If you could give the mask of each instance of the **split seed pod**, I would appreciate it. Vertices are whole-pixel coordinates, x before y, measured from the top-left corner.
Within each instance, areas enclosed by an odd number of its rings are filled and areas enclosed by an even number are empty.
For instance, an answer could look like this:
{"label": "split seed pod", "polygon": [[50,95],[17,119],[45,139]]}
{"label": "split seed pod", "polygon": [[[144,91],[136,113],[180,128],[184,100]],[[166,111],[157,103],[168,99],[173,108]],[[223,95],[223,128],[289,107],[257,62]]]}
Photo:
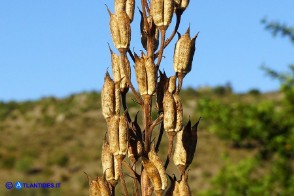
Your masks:
{"label": "split seed pod", "polygon": [[149,160],[154,164],[158,171],[160,176],[162,185],[161,190],[165,190],[166,189],[168,184],[165,169],[161,160],[155,151],[154,146],[151,146],[151,149],[149,153],[148,154]]}
{"label": "split seed pod", "polygon": [[115,10],[115,13],[117,13],[121,11],[125,11],[131,22],[133,21],[134,13],[135,4],[135,0],[115,0],[114,6]]}
{"label": "split seed pod", "polygon": [[115,156],[119,154],[119,121],[120,119],[118,115],[114,115],[114,116],[110,118],[111,119],[107,122],[108,130],[107,134],[108,136],[108,140],[110,148],[110,152],[114,154]]}
{"label": "split seed pod", "polygon": [[174,55],[174,68],[175,72],[176,72],[183,75],[183,77],[188,73],[191,71],[192,64],[193,58],[195,51],[195,41],[197,37],[198,33],[195,37],[194,36],[191,40],[190,35],[190,28],[188,28],[188,29],[184,35],[179,38],[175,46]]}
{"label": "split seed pod", "polygon": [[183,124],[182,126],[183,120],[183,109],[181,100],[178,94],[175,94],[173,95],[176,107],[176,121],[175,132],[177,132],[181,131]]}
{"label": "split seed pod", "polygon": [[151,15],[156,26],[161,29],[167,29],[167,28],[171,22],[173,14],[174,8],[174,0],[151,0],[150,11],[150,15]]}
{"label": "split seed pod", "polygon": [[189,4],[189,0],[174,0],[175,4],[175,7],[176,9],[184,11],[188,6]]}
{"label": "split seed pod", "polygon": [[123,11],[113,14],[108,10],[108,11],[110,15],[110,27],[112,38],[113,41],[115,46],[121,53],[125,53],[129,47],[131,38],[131,33],[130,20],[127,14]]}
{"label": "split seed pod", "polygon": [[177,133],[176,138],[177,138],[174,153],[173,159],[176,166],[177,166],[181,173],[183,175],[185,171],[189,166],[191,164],[194,157],[195,152],[197,143],[197,128],[200,121],[200,119],[192,128],[191,125],[191,121],[189,121],[185,127],[180,131]]}
{"label": "split seed pod", "polygon": [[124,64],[125,65],[127,70],[127,74],[125,74],[124,70],[121,64],[121,56],[119,56],[116,54],[109,48],[111,53],[112,70],[114,81],[115,83],[119,83],[120,88],[120,92],[125,93],[127,93],[129,88],[127,81],[127,78],[130,78],[131,76],[130,62],[129,62],[128,58],[124,58],[125,61]]}
{"label": "split seed pod", "polygon": [[168,83],[168,79],[165,73],[166,72],[162,73],[159,69],[160,79],[157,86],[156,93],[156,99],[158,111],[160,114],[163,110],[163,101],[165,89],[167,88]]}
{"label": "split seed pod", "polygon": [[[152,28],[149,31],[150,36],[152,40],[151,40],[153,48],[153,49],[151,50],[156,51],[159,45],[159,31],[156,27],[153,21],[151,16],[148,16],[147,19],[148,24],[149,28]],[[147,40],[148,34],[147,36],[147,31],[144,26],[144,21],[143,14],[139,9],[141,16],[140,26],[141,36],[141,40],[142,46],[143,46],[146,51],[147,49]]]}
{"label": "split seed pod", "polygon": [[128,125],[126,115],[126,113],[125,113],[120,117],[119,126],[119,155],[123,157],[126,155],[128,148]]}
{"label": "split seed pod", "polygon": [[92,196],[111,196],[111,192],[109,188],[107,183],[103,177],[98,177],[97,180],[93,180],[89,179],[89,195]]}
{"label": "split seed pod", "polygon": [[109,145],[105,139],[102,148],[102,159],[101,157],[102,163],[102,167],[103,173],[106,179],[112,186],[113,187],[115,187],[117,183],[119,177],[118,166],[117,160],[115,159],[113,155],[110,151],[110,149]]}
{"label": "split seed pod", "polygon": [[139,87],[139,91],[141,95],[152,95],[154,94],[156,89],[157,73],[156,68],[154,63],[150,57],[147,57],[143,54],[141,58],[139,58],[135,53],[135,67],[137,82]]}
{"label": "split seed pod", "polygon": [[162,182],[161,177],[158,170],[154,164],[149,160],[143,157],[142,160],[144,169],[153,186],[156,193],[161,193],[162,191]]}
{"label": "split seed pod", "polygon": [[184,174],[179,182],[175,182],[177,183],[176,187],[177,185],[180,194],[178,195],[181,196],[190,196],[191,194],[190,188],[188,184],[188,174]]}
{"label": "split seed pod", "polygon": [[164,125],[164,130],[167,132],[173,132],[175,128],[176,124],[176,104],[174,100],[173,95],[167,91],[166,91],[164,95],[163,101],[163,105],[164,119],[163,117]]}
{"label": "split seed pod", "polygon": [[102,108],[102,113],[104,117],[107,121],[114,115],[115,111],[115,86],[114,82],[110,77],[108,71],[104,79],[104,83],[101,94],[101,98],[102,104],[101,102]]}
{"label": "split seed pod", "polygon": [[176,90],[176,81],[177,77],[176,76],[172,76],[169,78],[169,82],[168,89],[169,93],[174,94]]}
{"label": "split seed pod", "polygon": [[142,135],[140,127],[137,121],[138,117],[138,112],[135,117],[135,119],[133,123],[132,122],[132,126],[129,130],[129,142],[128,153],[128,157],[130,160],[133,165],[138,159],[141,156],[143,148],[142,137]]}

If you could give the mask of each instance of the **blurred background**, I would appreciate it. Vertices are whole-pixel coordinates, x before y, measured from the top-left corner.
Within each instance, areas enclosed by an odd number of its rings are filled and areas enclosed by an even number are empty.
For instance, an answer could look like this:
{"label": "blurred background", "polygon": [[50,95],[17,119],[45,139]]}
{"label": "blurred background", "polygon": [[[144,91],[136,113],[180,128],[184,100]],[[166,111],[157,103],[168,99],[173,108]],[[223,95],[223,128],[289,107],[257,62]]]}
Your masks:
{"label": "blurred background", "polygon": [[[183,14],[179,32],[183,34],[190,25],[192,36],[199,32],[192,70],[185,78],[182,96],[184,104],[185,123],[190,118],[194,123],[201,115],[202,119],[199,128],[199,139],[197,152],[189,174],[189,179],[194,195],[294,195],[294,68],[294,2],[290,0],[277,1],[252,1],[240,2],[231,0],[219,1],[190,1],[188,9]],[[109,18],[105,4],[113,11],[113,2],[105,0],[84,2],[64,0],[38,1],[34,0],[16,1],[1,0],[0,5],[0,94],[0,195],[75,195],[87,194],[88,183],[84,171],[93,177],[101,172],[100,156],[102,140],[106,130],[106,124],[101,113],[100,92],[106,70],[111,69],[110,56],[107,43],[114,49],[110,35]],[[40,189],[15,191],[5,189],[6,181],[45,182],[61,182],[61,189],[52,190]],[[132,35],[131,50],[138,53],[142,50],[139,27],[140,17],[137,8],[135,18],[132,24]],[[173,53],[176,37],[165,51],[161,67],[169,76],[174,74],[173,67]],[[131,113],[135,114],[139,109],[138,105],[132,101],[132,95],[128,95],[128,103]],[[175,21],[175,17],[166,34],[171,34]],[[165,152],[164,146],[161,155],[164,160]],[[169,173],[173,173],[171,166]]]}

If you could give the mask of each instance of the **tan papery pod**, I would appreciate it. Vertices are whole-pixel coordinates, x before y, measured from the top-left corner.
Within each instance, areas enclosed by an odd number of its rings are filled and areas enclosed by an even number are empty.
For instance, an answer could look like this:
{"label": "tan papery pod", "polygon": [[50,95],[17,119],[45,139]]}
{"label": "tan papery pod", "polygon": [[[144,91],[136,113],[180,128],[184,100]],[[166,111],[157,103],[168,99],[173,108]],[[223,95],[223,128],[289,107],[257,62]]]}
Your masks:
{"label": "tan papery pod", "polygon": [[151,0],[150,11],[150,15],[151,15],[156,26],[160,28],[161,29],[166,29],[169,25],[171,22],[173,14],[174,8],[174,0]]}
{"label": "tan papery pod", "polygon": [[118,178],[118,171],[116,167],[115,169],[115,159],[113,155],[110,151],[110,148],[108,143],[105,139],[102,148],[102,153],[101,157],[103,174],[104,174],[106,180],[114,187],[116,186]]}
{"label": "tan papery pod", "polygon": [[130,78],[131,72],[130,67],[130,63],[128,59],[129,58],[124,58],[125,61],[124,64],[125,65],[127,70],[127,74],[126,75],[123,68],[121,65],[121,56],[119,56],[116,54],[110,49],[111,53],[112,70],[113,74],[114,82],[120,84],[120,91],[126,93],[128,90],[129,89],[127,81],[127,77]]}
{"label": "tan papery pod", "polygon": [[128,16],[125,12],[126,11],[121,11],[117,13],[113,14],[108,10],[108,11],[110,15],[110,28],[113,42],[115,46],[121,53],[125,53],[129,47],[131,38],[131,33],[130,20]]}
{"label": "tan papery pod", "polygon": [[170,185],[165,194],[165,196],[176,196],[180,195],[178,187],[178,184],[176,180],[176,179],[175,175],[174,178],[172,178],[169,176],[170,181],[171,181]]}
{"label": "tan papery pod", "polygon": [[162,192],[162,183],[160,175],[158,170],[154,164],[149,160],[143,157],[142,160],[144,169],[153,186],[155,191],[158,193]]}
{"label": "tan papery pod", "polygon": [[128,150],[128,126],[127,119],[125,114],[124,114],[120,117],[119,128],[119,155],[123,156],[123,158],[126,154]]}
{"label": "tan papery pod", "polygon": [[141,190],[142,192],[142,194],[140,195],[145,196],[151,196],[154,190],[153,186],[151,186],[150,181],[145,169],[144,168],[141,174],[141,185],[150,185],[150,186],[148,186]]}
{"label": "tan papery pod", "polygon": [[139,57],[135,54],[135,68],[137,83],[138,83],[139,91],[141,95],[145,95],[148,94],[147,75],[145,67],[145,60],[142,56],[141,58]]}
{"label": "tan papery pod", "polygon": [[174,0],[175,4],[175,8],[177,9],[184,10],[188,7],[189,3],[189,0]]}
{"label": "tan papery pod", "polygon": [[164,124],[164,130],[168,132],[173,132],[175,128],[176,122],[176,105],[172,94],[167,91],[166,91],[164,95],[163,102],[163,106],[164,118],[163,117]]}
{"label": "tan papery pod", "polygon": [[89,195],[92,196],[101,196],[101,193],[99,187],[98,181],[94,180],[90,180],[89,178]]}
{"label": "tan papery pod", "polygon": [[180,37],[176,43],[174,53],[174,68],[175,72],[185,75],[191,71],[191,69],[193,58],[195,51],[195,41],[197,37],[198,33],[195,37],[194,36],[191,40],[190,35],[190,28],[188,28],[188,29],[184,35]]}
{"label": "tan papery pod", "polygon": [[158,171],[160,176],[162,185],[161,189],[164,190],[167,188],[168,183],[167,176],[165,170],[165,169],[162,162],[160,158],[155,151],[154,146],[151,146],[151,149],[149,153],[148,154],[149,160],[154,164]]}
{"label": "tan papery pod", "polygon": [[111,118],[114,115],[115,111],[115,85],[113,81],[110,77],[108,71],[104,79],[104,84],[101,93],[101,99],[102,113],[105,119],[107,120]]}
{"label": "tan papery pod", "polygon": [[174,164],[176,165],[182,174],[183,174],[186,168],[187,157],[187,153],[183,145],[182,139],[183,135],[184,128],[176,134],[176,140],[174,152],[173,157]]}
{"label": "tan papery pod", "polygon": [[183,109],[181,100],[179,94],[174,94],[173,96],[175,101],[176,109],[176,121],[175,132],[181,131],[181,130],[183,126]]}
{"label": "tan papery pod", "polygon": [[125,11],[129,18],[131,22],[133,21],[134,13],[135,4],[135,0],[115,0],[114,7],[115,9],[115,13],[117,13],[121,11]]}
{"label": "tan papery pod", "polygon": [[152,58],[148,57],[146,57],[145,60],[145,65],[147,77],[147,91],[148,95],[153,95],[155,93],[157,81],[157,70],[153,61]]}
{"label": "tan papery pod", "polygon": [[168,84],[168,79],[165,73],[166,72],[162,73],[159,69],[160,79],[157,85],[156,92],[156,99],[158,111],[160,114],[163,110],[163,101],[165,89],[167,88]]}
{"label": "tan papery pod", "polygon": [[111,196],[111,191],[110,191],[107,181],[103,178],[105,177],[98,177],[98,181],[97,179],[99,187],[101,196]]}
{"label": "tan papery pod", "polygon": [[169,82],[168,89],[169,93],[174,94],[176,90],[176,81],[177,77],[176,76],[172,76],[169,78]]}
{"label": "tan papery pod", "polygon": [[114,115],[114,116],[110,118],[111,119],[107,122],[108,130],[107,134],[108,136],[108,140],[110,148],[110,152],[114,154],[115,156],[119,154],[119,123],[120,117],[118,115]]}
{"label": "tan papery pod", "polygon": [[[153,21],[151,16],[148,16],[147,19],[148,24],[151,29],[149,33],[150,33],[152,41],[153,51],[156,51],[159,45],[159,31],[156,27]],[[141,36],[141,40],[142,46],[143,46],[146,51],[147,49],[147,31],[148,30],[144,29],[144,21],[143,14],[139,9],[141,16],[140,26]]]}
{"label": "tan papery pod", "polygon": [[191,196],[191,193],[190,188],[188,184],[188,174],[184,174],[181,179],[177,184],[179,192],[180,193],[179,196]]}

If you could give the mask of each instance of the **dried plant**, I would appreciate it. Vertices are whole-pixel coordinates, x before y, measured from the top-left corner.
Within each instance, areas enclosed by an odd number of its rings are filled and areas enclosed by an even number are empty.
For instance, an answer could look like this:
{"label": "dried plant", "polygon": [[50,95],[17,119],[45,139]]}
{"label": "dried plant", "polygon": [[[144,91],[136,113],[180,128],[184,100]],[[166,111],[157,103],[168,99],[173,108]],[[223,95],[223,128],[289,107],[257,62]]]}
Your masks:
{"label": "dried plant", "polygon": [[[145,50],[139,55],[130,51],[131,31],[131,23],[134,17],[135,0],[114,0],[114,14],[107,8],[110,18],[110,29],[113,42],[120,55],[115,53],[110,47],[113,80],[107,71],[102,90],[102,112],[108,126],[102,149],[102,161],[103,175],[95,180],[89,179],[89,196],[100,195],[114,195],[116,187],[119,181],[123,188],[123,195],[129,195],[130,191],[126,185],[124,171],[128,172],[128,177],[133,178],[133,184],[132,195],[141,195],[146,196],[154,194],[159,195],[192,195],[188,183],[188,175],[187,170],[194,157],[197,141],[197,128],[199,121],[192,127],[190,120],[184,127],[183,122],[183,106],[179,95],[184,77],[191,71],[193,58],[195,51],[195,41],[198,36],[190,37],[190,27],[182,37],[178,32],[179,38],[175,46],[173,64],[175,75],[168,77],[159,69],[164,50],[171,42],[178,30],[182,15],[189,4],[189,0],[141,0],[141,21],[140,25],[142,46]],[[130,87],[135,102],[141,106],[143,119],[143,126],[139,125],[136,114],[133,121],[127,108],[126,97]],[[164,163],[158,155],[162,136],[165,131],[168,139],[168,152]],[[180,175],[178,180],[167,174],[166,169],[172,159],[179,171]],[[131,69],[128,55],[133,62],[138,87],[138,91],[134,88],[131,78]],[[166,30],[170,25],[174,14],[176,18],[174,30],[166,40]],[[151,115],[154,95],[156,98],[157,119],[152,119]],[[152,131],[160,125],[159,133]],[[152,142],[151,138],[156,138],[156,143]]]}

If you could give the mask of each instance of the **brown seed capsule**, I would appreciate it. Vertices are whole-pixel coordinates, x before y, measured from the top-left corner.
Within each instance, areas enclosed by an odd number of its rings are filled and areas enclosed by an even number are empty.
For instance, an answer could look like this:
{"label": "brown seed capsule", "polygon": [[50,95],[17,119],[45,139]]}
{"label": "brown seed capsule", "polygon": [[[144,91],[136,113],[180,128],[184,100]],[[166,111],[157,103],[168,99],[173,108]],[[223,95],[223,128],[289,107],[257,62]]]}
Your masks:
{"label": "brown seed capsule", "polygon": [[126,155],[128,148],[128,128],[127,119],[125,114],[124,114],[120,117],[119,128],[119,155],[123,157]]}
{"label": "brown seed capsule", "polygon": [[183,109],[181,100],[178,94],[174,94],[173,96],[175,101],[176,109],[176,121],[175,132],[181,131],[182,127],[183,127],[182,122],[183,124]]}
{"label": "brown seed capsule", "polygon": [[157,73],[155,65],[151,58],[147,57],[143,54],[142,53],[142,57],[138,57],[135,53],[135,67],[137,82],[139,87],[139,91],[141,95],[153,95],[156,89]]}
{"label": "brown seed capsule", "polygon": [[165,169],[162,162],[159,157],[156,153],[153,145],[152,147],[151,145],[151,149],[149,153],[148,154],[149,160],[154,164],[158,171],[160,176],[162,185],[161,190],[165,190],[166,189],[168,184]]}
{"label": "brown seed capsule", "polygon": [[110,191],[107,181],[103,178],[105,177],[98,177],[98,179],[97,179],[100,191],[101,196],[111,196],[111,191]]}
{"label": "brown seed capsule", "polygon": [[108,136],[108,140],[110,148],[110,152],[114,154],[115,156],[119,154],[119,119],[120,119],[118,115],[114,115],[114,116],[110,118],[111,119],[107,122],[108,130],[107,134]]}
{"label": "brown seed capsule", "polygon": [[197,123],[192,127],[191,126],[191,121],[189,121],[185,127],[179,132],[178,132],[176,136],[177,138],[174,152],[174,156],[173,159],[176,166],[177,166],[181,173],[183,175],[185,171],[189,166],[191,164],[194,157],[195,152],[197,143],[197,128],[200,121],[200,118]]}
{"label": "brown seed capsule", "polygon": [[110,148],[108,143],[105,139],[102,148],[102,153],[101,157],[102,163],[102,167],[103,173],[107,181],[114,187],[116,186],[118,179],[118,172],[116,167],[115,169],[115,160],[113,155],[110,151]]}
{"label": "brown seed capsule", "polygon": [[191,71],[191,68],[194,54],[195,50],[195,41],[197,37],[198,33],[195,37],[194,36],[191,40],[190,35],[190,28],[188,28],[188,29],[184,35],[180,37],[175,46],[174,55],[174,68],[175,72],[183,74],[184,76]]}
{"label": "brown seed capsule", "polygon": [[156,99],[158,111],[160,114],[163,110],[163,101],[165,89],[167,88],[168,84],[168,79],[165,73],[166,72],[162,73],[159,69],[160,79],[157,86],[156,93]]}
{"label": "brown seed capsule", "polygon": [[176,122],[176,105],[172,94],[167,91],[166,91],[164,95],[163,102],[164,122],[164,130],[168,132],[173,132],[175,128]]}
{"label": "brown seed capsule", "polygon": [[115,0],[114,7],[115,9],[115,13],[117,13],[121,11],[127,12],[126,13],[128,16],[131,22],[133,21],[134,13],[135,4],[135,0]]}
{"label": "brown seed capsule", "polygon": [[150,14],[152,17],[154,21],[155,25],[161,29],[166,29],[169,25],[171,22],[173,14],[174,8],[174,0],[151,0],[150,10]]}
{"label": "brown seed capsule", "polygon": [[143,157],[142,159],[144,170],[145,170],[147,175],[149,178],[150,179],[155,191],[158,192],[162,192],[162,183],[160,175],[158,170],[154,164],[149,160]]}
{"label": "brown seed capsule", "polygon": [[187,8],[189,4],[189,0],[174,0],[175,4],[175,8],[183,11]]}
{"label": "brown seed capsule", "polygon": [[169,82],[168,89],[169,93],[174,94],[176,90],[176,81],[177,77],[176,76],[172,76],[169,78]]}
{"label": "brown seed capsule", "polygon": [[101,98],[102,104],[101,102],[102,107],[102,111],[103,115],[106,120],[110,119],[114,114],[115,112],[115,86],[113,81],[110,77],[108,71],[104,79],[104,83],[101,94]]}
{"label": "brown seed capsule", "polygon": [[175,175],[174,178],[171,178],[169,175],[169,178],[171,182],[170,186],[167,190],[165,194],[165,196],[178,196],[180,195],[178,187],[178,184],[176,180],[176,179]]}
{"label": "brown seed capsule", "polygon": [[110,27],[112,38],[113,41],[115,46],[121,53],[125,53],[129,47],[131,38],[131,33],[130,20],[126,13],[123,11],[113,14],[108,10],[108,11],[110,15]]}
{"label": "brown seed capsule", "polygon": [[[151,16],[148,16],[147,19],[148,24],[149,28],[152,28],[149,31],[150,36],[152,39],[152,43],[153,51],[156,51],[159,45],[159,31],[157,27],[155,25],[153,21]],[[148,36],[147,29],[145,29],[144,25],[144,21],[143,14],[139,9],[141,16],[140,28],[141,32],[141,40],[142,46],[143,46],[146,51],[147,49],[147,38]]]}
{"label": "brown seed capsule", "polygon": [[89,195],[92,196],[101,196],[101,192],[100,191],[98,182],[95,180],[90,180],[89,178]]}

